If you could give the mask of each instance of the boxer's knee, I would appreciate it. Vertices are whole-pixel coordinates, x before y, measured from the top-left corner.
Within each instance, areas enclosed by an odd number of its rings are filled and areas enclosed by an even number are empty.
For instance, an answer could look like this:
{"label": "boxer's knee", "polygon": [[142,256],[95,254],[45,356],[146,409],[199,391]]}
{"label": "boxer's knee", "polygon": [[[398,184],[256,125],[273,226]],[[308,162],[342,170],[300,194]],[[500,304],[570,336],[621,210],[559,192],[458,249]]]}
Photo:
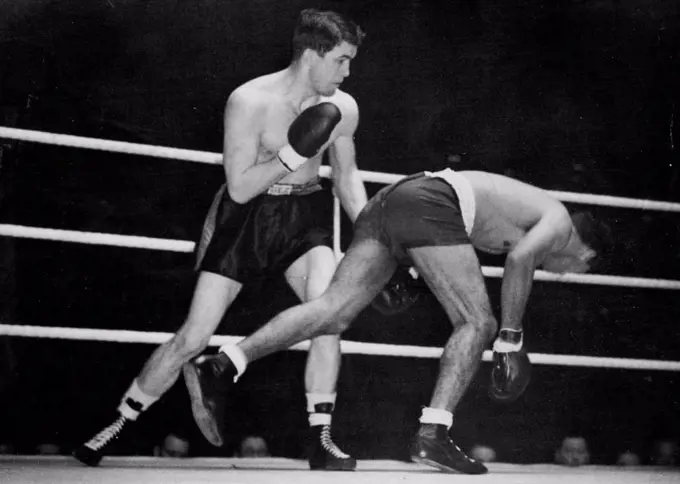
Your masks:
{"label": "boxer's knee", "polygon": [[480,320],[478,324],[484,340],[485,344],[490,344],[495,337],[498,331],[498,323],[495,317],[491,314],[490,314]]}
{"label": "boxer's knee", "polygon": [[335,297],[325,294],[311,303],[318,306],[319,322],[321,330],[318,334],[325,334],[338,335],[345,331],[351,323],[351,314],[347,307],[348,305],[345,301],[340,298]]}
{"label": "boxer's knee", "polygon": [[479,334],[481,339],[486,343],[490,343],[495,337],[498,330],[498,323],[495,317],[491,311],[480,311],[465,318],[465,323],[473,327]]}
{"label": "boxer's knee", "polygon": [[184,331],[180,331],[168,341],[169,350],[180,359],[187,361],[203,352],[208,345],[212,335],[199,330],[195,330]]}

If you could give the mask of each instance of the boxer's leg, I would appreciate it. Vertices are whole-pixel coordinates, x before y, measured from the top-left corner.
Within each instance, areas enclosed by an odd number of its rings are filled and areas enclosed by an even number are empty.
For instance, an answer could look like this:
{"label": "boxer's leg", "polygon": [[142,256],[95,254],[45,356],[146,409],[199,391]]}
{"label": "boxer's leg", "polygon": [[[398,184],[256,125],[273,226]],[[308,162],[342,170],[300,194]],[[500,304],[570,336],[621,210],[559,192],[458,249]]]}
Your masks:
{"label": "boxer's leg", "polygon": [[182,366],[205,349],[227,310],[239,294],[242,287],[241,283],[214,273],[206,272],[201,272],[199,276],[187,317],[184,323],[172,338],[157,348],[146,363],[137,379],[139,387],[146,394],[159,397],[165,393],[176,381]]}
{"label": "boxer's leg", "polygon": [[[305,383],[307,406],[311,431],[311,447],[308,453],[310,468],[320,470],[355,470],[357,461],[341,450],[333,441],[331,435],[332,414],[336,400],[336,386],[341,362],[340,335],[323,335],[312,339],[308,355],[305,374]],[[319,298],[328,287],[336,268],[336,259],[332,249],[326,246],[316,246],[293,263],[284,274],[289,284],[303,303]]]}
{"label": "boxer's leg", "polygon": [[448,437],[448,430],[452,424],[452,414],[478,368],[484,350],[494,336],[497,328],[497,323],[493,314],[479,263],[473,248],[469,243],[460,245],[421,247],[408,250],[416,268],[446,311],[454,327],[453,333],[446,344],[440,362],[440,371],[429,407],[423,410],[420,429],[412,448],[412,458],[416,461],[432,465],[446,471],[461,472],[475,474],[488,472],[483,465],[467,457]]}
{"label": "boxer's leg", "polygon": [[[235,380],[245,369],[247,363],[263,357],[274,352],[286,349],[299,342],[322,335],[342,333],[385,285],[394,271],[396,263],[386,247],[376,240],[366,238],[354,242],[341,262],[328,288],[320,297],[282,312],[253,334],[236,345],[222,347],[216,356],[202,356],[184,366],[184,379],[196,381],[197,385],[188,385],[195,418],[209,413],[214,425],[219,425],[220,413],[212,410],[220,405],[220,401],[224,400]],[[198,407],[204,408],[197,417],[196,411]]]}
{"label": "boxer's leg", "polygon": [[440,372],[430,404],[432,408],[442,409],[452,412],[460,400],[477,370],[484,350],[495,335],[497,328],[497,323],[492,311],[478,259],[471,245],[464,244],[453,246],[410,248],[409,253],[419,273],[423,278],[447,313],[454,327],[453,333],[445,346],[440,365]]}
{"label": "boxer's leg", "polygon": [[299,342],[325,334],[340,334],[348,328],[354,319],[373,299],[389,280],[398,264],[383,244],[370,237],[353,242],[338,267],[327,290],[320,297],[309,302],[289,309],[281,313],[253,334],[239,343],[239,347],[250,362],[275,352],[285,349]]}
{"label": "boxer's leg", "polygon": [[[328,287],[336,269],[336,260],[332,250],[326,246],[317,246],[295,261],[288,269],[285,274],[287,282],[302,302],[308,302],[321,296]],[[312,339],[309,351],[305,375],[305,385],[307,393],[334,394],[341,361],[339,335],[325,335]]]}
{"label": "boxer's leg", "polygon": [[206,346],[228,308],[241,290],[242,284],[219,275],[202,271],[199,276],[188,315],[183,325],[172,338],[158,347],[147,361],[141,372],[124,395],[112,422],[81,446],[74,451],[74,456],[86,465],[97,466],[104,454],[108,446],[121,435],[128,422],[136,420],[139,415],[161,397],[176,381],[183,364],[201,352]]}

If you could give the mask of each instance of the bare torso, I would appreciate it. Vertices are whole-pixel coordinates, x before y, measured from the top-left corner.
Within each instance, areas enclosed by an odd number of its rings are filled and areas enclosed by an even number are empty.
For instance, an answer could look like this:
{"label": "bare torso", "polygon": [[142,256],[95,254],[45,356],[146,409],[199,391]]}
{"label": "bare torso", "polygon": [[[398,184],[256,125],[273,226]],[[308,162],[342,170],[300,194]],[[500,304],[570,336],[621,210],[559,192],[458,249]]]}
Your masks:
{"label": "bare torso", "polygon": [[347,133],[351,134],[349,123],[348,108],[353,102],[352,98],[345,92],[338,90],[330,97],[315,96],[304,101],[301,106],[297,106],[285,91],[285,80],[281,71],[254,79],[241,86],[240,89],[247,89],[251,96],[256,96],[265,104],[263,114],[259,119],[259,149],[256,163],[266,162],[274,158],[278,150],[288,144],[287,133],[289,127],[295,118],[304,110],[313,105],[329,101],[337,105],[344,117],[335,128],[329,140],[316,155],[297,170],[280,179],[278,183],[291,184],[304,184],[316,178],[322,161],[324,151],[340,136]]}
{"label": "bare torso", "polygon": [[497,254],[509,252],[530,229],[547,213],[554,210],[564,210],[563,204],[543,190],[505,176],[476,171],[462,171],[458,173],[464,176],[471,184],[475,194],[476,210],[474,226],[470,238],[475,248],[488,253]]}

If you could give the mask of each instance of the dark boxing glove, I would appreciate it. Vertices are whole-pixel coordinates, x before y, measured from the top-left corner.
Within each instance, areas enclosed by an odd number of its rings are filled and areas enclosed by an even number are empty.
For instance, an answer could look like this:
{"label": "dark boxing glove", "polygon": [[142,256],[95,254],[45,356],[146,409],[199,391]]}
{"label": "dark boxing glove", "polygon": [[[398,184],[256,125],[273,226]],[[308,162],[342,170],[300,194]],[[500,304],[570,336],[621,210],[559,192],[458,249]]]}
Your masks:
{"label": "dark boxing glove", "polygon": [[396,314],[404,311],[411,307],[420,297],[420,291],[416,277],[410,273],[409,269],[403,266],[399,266],[388,283],[372,302],[371,305],[382,314],[388,316]]}
{"label": "dark boxing glove", "polygon": [[521,331],[502,329],[494,343],[491,378],[489,393],[492,399],[499,402],[508,403],[515,401],[525,390],[529,384],[531,375],[531,364],[526,352],[523,348],[523,336]]}
{"label": "dark boxing glove", "polygon": [[296,170],[310,158],[316,155],[321,147],[328,141],[333,130],[341,119],[341,112],[335,104],[328,102],[324,102],[305,109],[294,121],[288,129],[288,140],[289,144],[280,149],[277,154],[280,162],[291,172]]}

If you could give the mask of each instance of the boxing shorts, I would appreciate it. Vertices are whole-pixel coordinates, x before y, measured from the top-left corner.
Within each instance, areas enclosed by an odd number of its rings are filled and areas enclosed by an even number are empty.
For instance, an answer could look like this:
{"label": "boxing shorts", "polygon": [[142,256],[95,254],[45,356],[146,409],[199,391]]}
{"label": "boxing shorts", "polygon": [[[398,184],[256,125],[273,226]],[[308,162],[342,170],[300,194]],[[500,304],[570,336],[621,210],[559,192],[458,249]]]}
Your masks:
{"label": "boxing shorts", "polygon": [[473,189],[466,178],[450,169],[437,172],[423,172],[406,177],[398,182],[384,188],[378,192],[360,214],[355,224],[354,239],[370,238],[377,240],[389,248],[392,254],[401,264],[411,265],[406,249],[429,246],[444,246],[470,244],[469,236],[474,225],[475,209],[475,201]]}
{"label": "boxing shorts", "polygon": [[196,270],[215,273],[244,284],[257,281],[284,273],[291,264],[314,247],[325,246],[331,247],[331,235],[322,222],[317,210],[313,210],[315,198],[312,194],[323,189],[317,179],[303,185],[275,184],[266,192],[243,204],[236,203],[230,197],[225,183],[217,193],[205,221],[201,237],[196,250]]}

